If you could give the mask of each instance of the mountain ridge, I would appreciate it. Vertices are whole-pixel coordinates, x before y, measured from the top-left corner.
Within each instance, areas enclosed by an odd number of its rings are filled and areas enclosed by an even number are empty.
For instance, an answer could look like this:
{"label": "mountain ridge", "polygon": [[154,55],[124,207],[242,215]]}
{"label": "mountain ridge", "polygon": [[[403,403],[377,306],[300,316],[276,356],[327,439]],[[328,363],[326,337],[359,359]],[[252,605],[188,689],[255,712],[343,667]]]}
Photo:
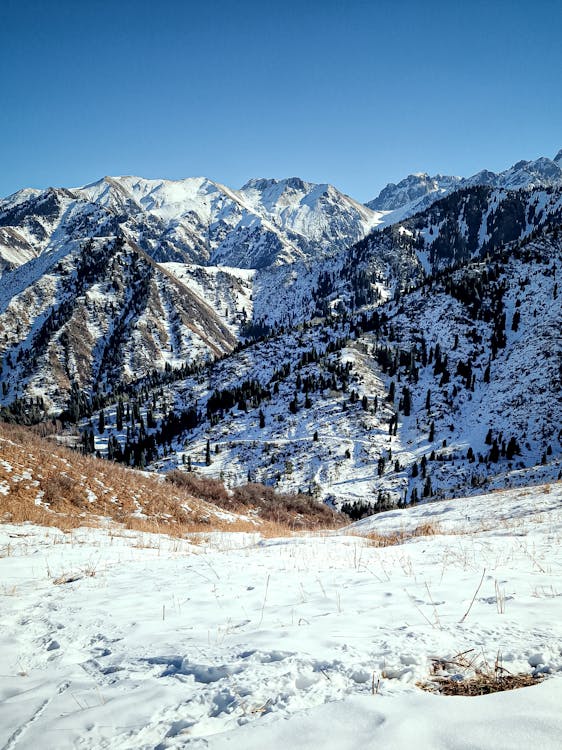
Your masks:
{"label": "mountain ridge", "polygon": [[[298,178],[249,180],[238,192],[202,177],[176,181],[105,177],[80,189],[25,190],[0,202],[0,255],[4,262],[0,285],[0,414],[4,419],[29,423],[57,417],[81,432],[83,451],[158,471],[190,465],[198,472],[239,484],[242,476],[278,485],[284,490],[303,489],[356,513],[427,498],[466,493],[534,477],[543,481],[558,476],[562,445],[552,426],[561,421],[557,351],[548,351],[548,338],[560,316],[557,278],[562,220],[562,183],[512,189],[453,180],[450,193],[422,173],[415,178],[434,191],[413,199],[426,207],[410,215],[407,207],[375,213],[327,184],[308,183]],[[518,162],[509,179],[517,183],[550,164]],[[548,311],[537,319],[536,299]],[[525,373],[522,383],[513,385],[518,371]],[[489,416],[489,435],[480,428]],[[543,397],[552,405],[541,414]],[[452,408],[457,423],[446,420]]]}
{"label": "mountain ridge", "polygon": [[519,160],[512,167],[497,173],[484,169],[469,177],[461,177],[437,174],[432,176],[425,172],[410,174],[398,183],[388,183],[381,191],[377,197],[364,204],[374,210],[400,212],[392,215],[392,219],[404,218],[428,207],[435,200],[460,188],[484,185],[514,189],[533,187],[557,186],[562,184],[562,148],[552,160],[544,156],[534,160]]}

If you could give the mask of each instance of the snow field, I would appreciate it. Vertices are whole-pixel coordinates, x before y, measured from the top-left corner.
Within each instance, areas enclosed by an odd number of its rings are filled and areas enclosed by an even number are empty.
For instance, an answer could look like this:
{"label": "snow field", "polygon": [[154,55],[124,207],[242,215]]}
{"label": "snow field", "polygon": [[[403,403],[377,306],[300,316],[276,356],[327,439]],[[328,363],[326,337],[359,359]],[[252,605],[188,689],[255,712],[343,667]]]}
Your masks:
{"label": "snow field", "polygon": [[[255,535],[216,534],[184,540],[106,529],[80,529],[70,534],[29,526],[0,526],[0,591],[3,627],[0,633],[0,744],[7,748],[280,748],[374,748],[383,743],[390,748],[511,748],[535,742],[542,748],[559,748],[562,737],[559,705],[562,692],[561,588],[562,486],[553,485],[391,511],[362,521],[342,533],[261,540]],[[492,665],[499,654],[506,670],[549,675],[542,685],[482,698],[450,698],[422,693],[415,683],[428,679],[432,657],[449,658],[469,648]],[[360,534],[407,532],[429,522],[436,534],[378,548]]]}

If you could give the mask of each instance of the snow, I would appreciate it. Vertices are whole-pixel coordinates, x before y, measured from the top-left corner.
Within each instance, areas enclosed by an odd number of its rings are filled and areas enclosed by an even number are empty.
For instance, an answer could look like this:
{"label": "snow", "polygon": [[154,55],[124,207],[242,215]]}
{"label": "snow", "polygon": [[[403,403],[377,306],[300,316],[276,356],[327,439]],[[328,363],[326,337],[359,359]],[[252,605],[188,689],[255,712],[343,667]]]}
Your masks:
{"label": "snow", "polygon": [[[278,383],[278,393],[245,411],[233,409],[214,426],[205,421],[177,441],[172,452],[152,466],[157,470],[174,469],[188,454],[199,472],[225,480],[230,485],[239,485],[250,472],[251,480],[275,483],[283,490],[312,490],[317,496],[337,503],[377,500],[378,490],[391,493],[395,500],[423,495],[424,479],[413,475],[413,464],[437,451],[430,470],[433,491],[446,497],[480,493],[486,489],[546,482],[560,473],[560,445],[557,440],[561,412],[557,389],[557,358],[543,356],[552,346],[552,332],[558,329],[559,307],[554,303],[556,278],[549,270],[561,251],[555,245],[539,245],[543,257],[529,262],[514,257],[506,262],[504,272],[507,346],[493,360],[491,383],[482,382],[490,357],[491,324],[473,320],[464,305],[437,287],[428,296],[423,288],[409,293],[406,304],[387,303],[383,308],[395,329],[396,340],[388,340],[390,347],[398,342],[406,351],[417,344],[422,330],[429,350],[438,343],[448,354],[452,383],[442,387],[431,363],[418,369],[417,382],[407,382],[412,396],[412,416],[400,415],[396,436],[390,437],[388,427],[392,409],[387,398],[391,378],[383,373],[373,355],[374,347],[388,341],[373,333],[362,334],[331,357],[332,362],[353,362],[353,377],[347,393],[324,390],[311,394],[311,404],[293,416],[287,407],[295,392],[298,362],[304,351],[324,352],[328,341],[348,334],[348,328],[334,328],[324,319],[302,331],[298,329],[247,348],[216,365],[204,386],[193,377],[174,387],[176,408],[185,409],[196,400],[203,406],[214,388],[232,388],[253,377],[270,389],[274,369],[290,362],[293,371]],[[521,455],[494,465],[469,461],[468,448],[485,457],[490,450],[485,438],[490,427],[507,441],[511,435],[519,436]],[[456,373],[458,364],[471,359],[476,379],[472,390],[465,389]],[[323,371],[330,357],[300,368],[302,378]],[[205,465],[206,440],[220,447],[210,466]],[[368,409],[350,402],[350,390],[368,398]],[[516,304],[521,316],[518,332],[510,330]],[[387,470],[379,477],[376,464],[381,455],[387,459]],[[305,295],[307,276],[299,273],[297,282]],[[435,440],[429,442],[430,424],[436,422]],[[547,465],[537,467],[550,444]],[[276,291],[278,301],[283,299],[278,273]],[[425,407],[428,390],[432,401],[429,415]],[[265,425],[260,428],[259,409],[264,413]],[[398,460],[399,471],[391,470]],[[301,408],[305,397],[300,393]]]}
{"label": "snow", "polygon": [[[124,748],[298,748],[303,750],[387,747],[454,750],[525,747],[558,748],[562,742],[562,666],[560,569],[562,564],[562,485],[553,485],[433,504],[382,514],[335,533],[262,540],[257,535],[211,534],[184,540],[107,528],[79,529],[68,533],[26,525],[0,527],[0,591],[3,627],[0,636],[0,746],[11,749]],[[428,679],[431,657],[447,658],[471,648],[492,664],[499,653],[507,670],[548,676],[537,686],[479,698],[453,698],[422,692],[416,683]],[[439,533],[383,548],[370,545],[360,534],[403,532],[431,520]]]}
{"label": "snow", "polygon": [[397,222],[427,208],[435,201],[459,189],[481,185],[486,185],[513,190],[537,187],[560,186],[562,182],[561,150],[552,161],[544,156],[533,161],[521,161],[499,173],[483,170],[467,178],[443,175],[430,176],[424,172],[410,174],[397,184],[389,182],[377,197],[365,204],[369,208],[376,210],[384,209],[387,213],[381,227]]}

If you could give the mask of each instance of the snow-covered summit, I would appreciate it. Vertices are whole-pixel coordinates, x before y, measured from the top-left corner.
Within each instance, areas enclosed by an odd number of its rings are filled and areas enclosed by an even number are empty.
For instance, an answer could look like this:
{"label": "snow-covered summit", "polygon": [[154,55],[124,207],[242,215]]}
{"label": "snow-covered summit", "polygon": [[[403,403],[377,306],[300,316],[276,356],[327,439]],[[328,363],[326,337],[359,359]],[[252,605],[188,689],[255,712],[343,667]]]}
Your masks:
{"label": "snow-covered summit", "polygon": [[398,183],[389,183],[376,198],[366,204],[370,209],[381,211],[392,211],[401,207],[418,201],[429,194],[434,199],[457,188],[462,178],[453,176],[439,175],[431,176],[423,172],[409,175]]}
{"label": "snow-covered summit", "polygon": [[245,184],[239,192],[255,212],[265,217],[272,217],[275,223],[285,230],[296,232],[310,240],[319,242],[324,245],[328,242],[340,243],[345,237],[354,236],[359,239],[374,228],[380,223],[380,215],[341,192],[331,185],[306,182],[296,177],[279,180],[273,179],[254,179]]}
{"label": "snow-covered summit", "polygon": [[510,168],[498,173],[485,169],[467,178],[437,174],[432,176],[422,172],[409,175],[398,183],[390,183],[380,192],[378,196],[365,204],[370,208],[377,211],[392,211],[397,213],[386,217],[385,224],[390,220],[399,220],[425,209],[435,200],[460,188],[484,185],[509,189],[517,189],[533,187],[549,187],[562,185],[562,150],[560,150],[553,159],[542,157],[532,161],[524,160],[519,161]]}
{"label": "snow-covered summit", "polygon": [[[106,176],[96,182],[70,189],[59,188],[42,191],[26,189],[0,201],[0,258],[8,268],[14,268],[55,243],[59,245],[80,234],[81,223],[67,224],[67,211],[99,214],[99,226],[93,227],[89,223],[84,238],[122,233],[136,242],[156,260],[254,268],[286,264],[343,249],[361,239],[380,223],[381,215],[340,192],[331,185],[306,182],[297,177],[282,179],[253,179],[237,191],[205,177],[192,177],[180,180],[148,179],[136,176]],[[25,242],[25,253],[20,249]]]}

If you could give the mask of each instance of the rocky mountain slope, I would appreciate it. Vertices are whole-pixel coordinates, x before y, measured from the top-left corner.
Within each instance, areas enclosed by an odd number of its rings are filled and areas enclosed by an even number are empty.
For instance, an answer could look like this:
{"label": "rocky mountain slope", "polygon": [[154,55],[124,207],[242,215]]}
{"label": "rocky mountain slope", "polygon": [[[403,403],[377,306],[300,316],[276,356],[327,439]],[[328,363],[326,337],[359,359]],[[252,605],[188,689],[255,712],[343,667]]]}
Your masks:
{"label": "rocky mountain slope", "polygon": [[392,212],[385,217],[384,222],[391,223],[423,210],[436,200],[459,189],[477,186],[488,186],[513,190],[534,187],[560,187],[562,183],[562,149],[551,159],[544,157],[530,161],[521,160],[510,168],[498,173],[487,170],[483,170],[470,177],[464,178],[438,174],[430,177],[426,172],[409,175],[398,183],[390,183],[380,192],[378,196],[365,204],[374,211]]}
{"label": "rocky mountain slope", "polygon": [[559,332],[562,318],[558,288],[562,248],[558,229],[544,229],[536,239],[526,239],[493,255],[424,278],[417,286],[373,308],[327,317],[273,334],[184,379],[179,372],[174,381],[138,389],[120,403],[108,404],[102,411],[83,412],[84,444],[104,455],[165,471],[177,466],[224,479],[232,486],[251,479],[274,484],[285,490],[300,490],[341,504],[380,510],[393,504],[481,491],[485,488],[531,483],[559,477],[562,466],[562,362]]}
{"label": "rocky mountain slope", "polygon": [[[0,204],[5,270],[0,282],[1,415],[8,420],[32,422],[56,415],[81,428],[83,449],[129,464],[165,471],[178,466],[225,479],[231,486],[255,479],[289,490],[300,489],[348,508],[381,509],[389,505],[554,477],[560,473],[560,316],[557,273],[561,262],[562,187],[551,185],[514,190],[486,185],[464,186],[432,202],[425,210],[383,228],[385,219],[329,188],[296,180],[253,180],[236,192],[202,178],[175,182],[108,177],[98,183],[75,190],[21,191]],[[515,170],[532,174],[537,164]]]}
{"label": "rocky mountain slope", "polygon": [[321,255],[345,247],[361,238],[380,222],[380,215],[341,193],[331,186],[307,183],[297,178],[281,180],[252,180],[239,190],[233,190],[205,178],[190,178],[178,181],[152,180],[135,177],[106,177],[93,184],[74,189],[23,190],[0,202],[0,258],[4,269],[12,269],[42,253],[55,251],[66,240],[120,233],[136,242],[156,261],[175,261],[211,265],[219,264],[254,269]]}

